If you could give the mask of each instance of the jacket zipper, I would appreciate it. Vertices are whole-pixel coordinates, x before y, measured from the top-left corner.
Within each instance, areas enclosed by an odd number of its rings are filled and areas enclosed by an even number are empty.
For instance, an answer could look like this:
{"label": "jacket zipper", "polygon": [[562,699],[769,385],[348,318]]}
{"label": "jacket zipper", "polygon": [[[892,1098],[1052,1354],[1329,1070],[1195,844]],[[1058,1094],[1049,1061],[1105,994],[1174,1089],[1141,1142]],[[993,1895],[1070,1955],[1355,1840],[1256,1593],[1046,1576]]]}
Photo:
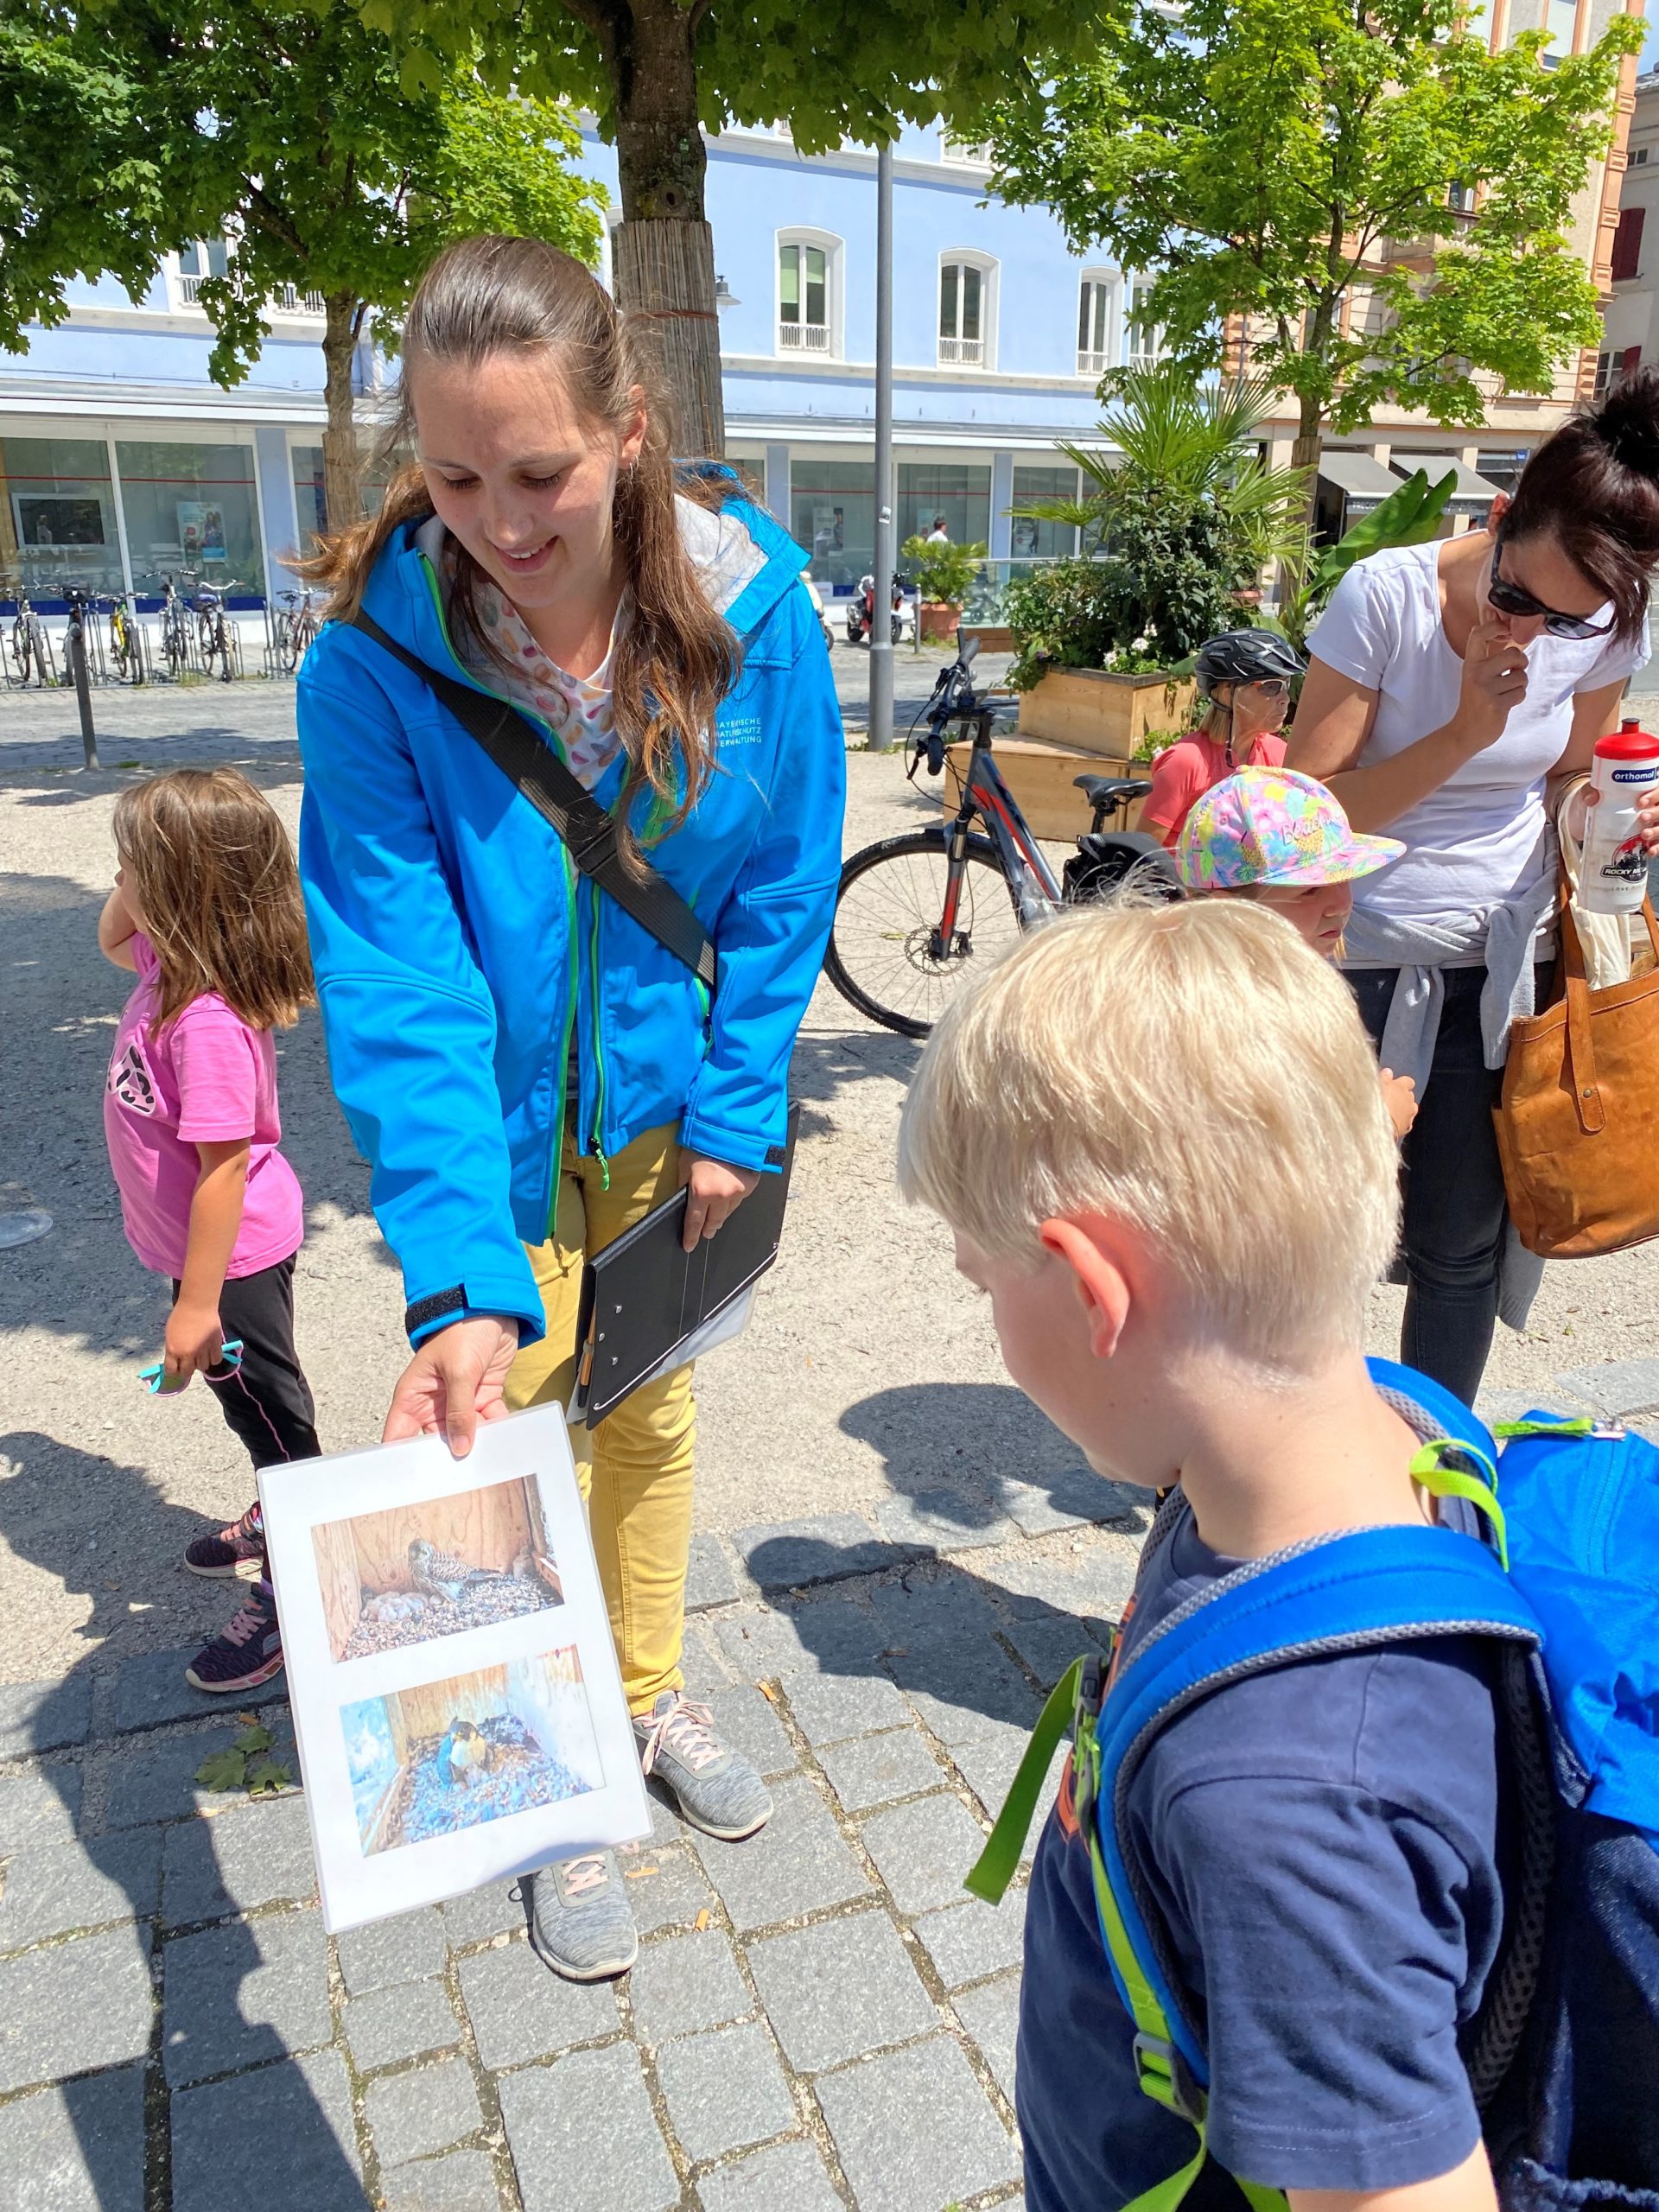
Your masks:
{"label": "jacket zipper", "polygon": [[[567,1007],[556,1071],[556,1110],[550,1155],[550,1186],[546,1215],[547,1239],[555,1237],[560,1166],[567,1113],[567,1096],[571,1037],[575,1020],[579,985],[580,902],[577,874],[568,849],[559,839],[571,920],[569,940]],[[460,676],[484,695],[512,707],[541,728],[553,748],[564,757],[550,726],[541,717],[477,683],[461,662],[450,637],[442,596],[432,564],[423,550],[421,558],[443,643]],[[595,1052],[602,1097],[603,1071],[598,1039],[597,899],[595,896],[594,982],[594,1024]],[[598,1117],[596,1109],[594,1149],[600,1158],[606,1189],[609,1186],[608,1166],[597,1146]]]}

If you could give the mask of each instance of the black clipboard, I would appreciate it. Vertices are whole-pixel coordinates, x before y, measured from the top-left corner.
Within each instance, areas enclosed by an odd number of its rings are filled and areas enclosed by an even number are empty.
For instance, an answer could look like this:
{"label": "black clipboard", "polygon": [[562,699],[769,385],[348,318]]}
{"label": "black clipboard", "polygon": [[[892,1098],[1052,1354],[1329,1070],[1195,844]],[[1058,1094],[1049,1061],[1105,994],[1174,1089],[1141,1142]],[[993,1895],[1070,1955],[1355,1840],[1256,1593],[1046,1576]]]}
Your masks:
{"label": "black clipboard", "polygon": [[789,1109],[782,1170],[761,1174],[759,1185],[714,1236],[687,1254],[682,1242],[689,1194],[683,1189],[585,1263],[579,1309],[577,1379],[569,1408],[570,1420],[594,1426],[642,1384],[741,1332],[747,1320],[747,1294],[777,1257],[793,1161],[799,1116],[798,1103]]}

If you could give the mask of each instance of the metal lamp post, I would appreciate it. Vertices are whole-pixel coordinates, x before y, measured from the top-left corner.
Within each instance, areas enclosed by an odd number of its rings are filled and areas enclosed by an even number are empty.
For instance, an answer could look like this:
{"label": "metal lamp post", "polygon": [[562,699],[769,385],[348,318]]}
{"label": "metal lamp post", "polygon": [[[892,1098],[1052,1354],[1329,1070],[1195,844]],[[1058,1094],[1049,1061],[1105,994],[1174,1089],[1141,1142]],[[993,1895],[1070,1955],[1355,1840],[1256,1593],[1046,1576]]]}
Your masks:
{"label": "metal lamp post", "polygon": [[892,500],[893,359],[893,176],[891,144],[885,141],[878,148],[874,418],[874,586],[870,628],[868,748],[877,753],[890,750],[893,742],[893,661],[891,615],[891,588],[895,563]]}

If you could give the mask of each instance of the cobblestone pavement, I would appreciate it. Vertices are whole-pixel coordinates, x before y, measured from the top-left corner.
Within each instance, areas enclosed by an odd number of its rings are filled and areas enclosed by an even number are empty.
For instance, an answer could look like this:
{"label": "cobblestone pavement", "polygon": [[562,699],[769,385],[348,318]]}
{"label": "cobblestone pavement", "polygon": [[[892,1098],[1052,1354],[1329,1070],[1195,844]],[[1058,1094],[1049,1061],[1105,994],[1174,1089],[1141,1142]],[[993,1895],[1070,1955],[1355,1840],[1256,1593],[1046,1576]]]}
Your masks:
{"label": "cobblestone pavement", "polygon": [[[10,1854],[0,1900],[0,2208],[25,2212],[228,2212],[252,2184],[270,2203],[327,2212],[372,2204],[402,2212],[906,2212],[1022,2206],[1012,2101],[1026,1859],[1000,1910],[963,1897],[962,1879],[1007,1787],[1044,1693],[1080,1650],[1102,1648],[1129,1589],[1146,1513],[1129,1494],[1083,1471],[1041,1483],[1004,1481],[972,1528],[954,1496],[895,1497],[869,1516],[842,1512],[695,1540],[687,1683],[772,1783],[776,1813],[761,1834],[736,1847],[702,1840],[653,1800],[653,1835],[623,1859],[643,1942],[633,1971],[617,1984],[575,1987],[553,1979],[529,1949],[518,1890],[508,1883],[330,1940],[320,1923],[303,1806],[296,1789],[258,1803],[208,1797],[193,1774],[238,1727],[181,1683],[182,1653],[154,1653],[106,1673],[0,1689],[0,1847]],[[1606,1363],[1555,1376],[1550,1400],[1659,1425],[1659,1358]],[[264,1692],[264,1724],[292,1756],[280,1681]],[[1523,1410],[1528,1394],[1499,1392],[1483,1408],[1492,1418]]]}

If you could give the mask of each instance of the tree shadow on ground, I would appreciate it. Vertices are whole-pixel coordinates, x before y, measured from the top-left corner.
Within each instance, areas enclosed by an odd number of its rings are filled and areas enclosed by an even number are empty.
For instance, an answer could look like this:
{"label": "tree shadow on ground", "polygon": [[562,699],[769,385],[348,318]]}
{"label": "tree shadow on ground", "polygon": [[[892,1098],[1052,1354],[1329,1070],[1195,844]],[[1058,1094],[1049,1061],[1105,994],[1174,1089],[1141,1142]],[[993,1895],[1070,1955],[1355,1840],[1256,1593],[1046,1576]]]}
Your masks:
{"label": "tree shadow on ground", "polygon": [[[7,1871],[7,1900],[32,1882],[31,1862],[78,1849],[110,1887],[69,1945],[29,1955],[42,1981],[99,1927],[134,1923],[136,1942],[152,1955],[171,1929],[161,1980],[164,2026],[147,2049],[70,2085],[62,2096],[100,2207],[175,2202],[171,2134],[158,2109],[164,2083],[176,2095],[195,2082],[287,2057],[285,2036],[261,2017],[259,1988],[290,1976],[268,1970],[264,1930],[293,1929],[293,1915],[238,1921],[232,1897],[219,1893],[220,1839],[229,1823],[277,1817],[270,1807],[194,1820],[191,1777],[202,1758],[229,1743],[242,1723],[177,1680],[188,1653],[155,1654],[138,1681],[124,1673],[117,1684],[115,1719],[137,1722],[111,1738],[86,1740],[104,1643],[125,1649],[132,1621],[127,1605],[164,1573],[183,1574],[181,1549],[209,1524],[158,1497],[141,1471],[73,1450],[34,1431],[0,1435],[0,1457],[17,1469],[0,1483],[0,1531],[15,1554],[42,1568],[91,1608],[81,1632],[95,1648],[42,1694],[28,1725],[39,1775],[57,1795],[62,1815],[45,1831],[53,1840],[16,1848]],[[359,2212],[370,2201],[329,2116],[296,2065],[281,2081],[251,2075],[278,2103],[281,2120],[257,2145],[260,2193],[275,2204],[304,2204],[308,2212]],[[109,2139],[106,2102],[96,2090],[135,2064],[144,2068],[147,2146]],[[287,1713],[268,1687],[254,1694],[276,1748],[297,1774]],[[236,1581],[204,1585],[205,1625],[211,1631],[240,1601]],[[31,1977],[0,1964],[0,1984],[27,2006]],[[237,2164],[233,2141],[225,2145],[227,2200]],[[316,1972],[326,1993],[326,1964],[318,1929]],[[179,2202],[203,2204],[200,2177]],[[168,1724],[197,1719],[216,1723],[194,1733]],[[83,2073],[72,2048],[58,2075]]]}

